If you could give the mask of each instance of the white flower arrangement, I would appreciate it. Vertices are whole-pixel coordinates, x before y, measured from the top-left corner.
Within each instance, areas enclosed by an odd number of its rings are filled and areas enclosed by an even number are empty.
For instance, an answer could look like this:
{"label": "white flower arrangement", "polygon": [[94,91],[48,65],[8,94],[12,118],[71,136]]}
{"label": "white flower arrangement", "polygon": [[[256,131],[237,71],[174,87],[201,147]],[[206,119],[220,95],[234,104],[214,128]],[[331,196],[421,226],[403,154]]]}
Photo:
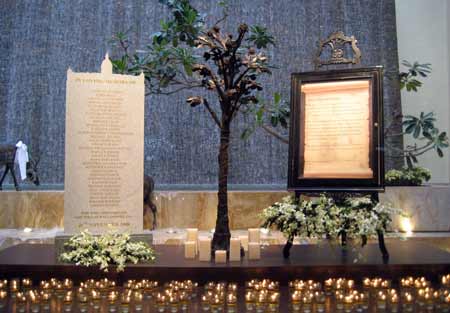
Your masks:
{"label": "white flower arrangement", "polygon": [[385,232],[392,220],[392,216],[403,212],[386,204],[374,203],[369,196],[348,196],[337,204],[332,198],[322,194],[317,198],[310,200],[301,200],[297,199],[293,196],[284,197],[282,202],[278,202],[267,208],[263,212],[262,216],[264,220],[263,227],[269,227],[274,226],[279,230],[291,241],[295,237],[321,239],[335,239],[345,233],[347,238],[357,239],[361,238],[364,246],[368,238],[378,235],[378,231]]}
{"label": "white flower arrangement", "polygon": [[136,264],[140,262],[153,261],[156,257],[153,249],[143,242],[132,242],[129,234],[125,233],[117,233],[109,230],[105,235],[95,236],[86,230],[79,234],[72,236],[65,245],[66,251],[60,255],[60,260],[64,262],[72,263],[83,266],[99,266],[104,272],[108,272],[109,265],[116,265],[117,272],[123,271],[127,263],[131,263]]}

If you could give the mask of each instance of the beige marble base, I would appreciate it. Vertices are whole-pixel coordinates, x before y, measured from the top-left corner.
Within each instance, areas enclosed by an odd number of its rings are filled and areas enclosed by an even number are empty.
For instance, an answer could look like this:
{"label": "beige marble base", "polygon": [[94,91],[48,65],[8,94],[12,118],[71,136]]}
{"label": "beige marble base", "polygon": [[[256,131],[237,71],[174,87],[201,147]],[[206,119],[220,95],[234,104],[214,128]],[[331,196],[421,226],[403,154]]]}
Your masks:
{"label": "beige marble base", "polygon": [[[21,228],[25,227],[38,228],[44,228],[63,227],[64,191],[1,191],[0,196],[0,228]],[[186,228],[193,227],[203,230],[209,230],[215,227],[217,207],[217,194],[213,191],[162,191],[154,193],[154,201],[158,208],[157,219],[157,228]],[[269,191],[230,191],[229,196],[230,229],[244,229],[252,227],[259,227],[261,223],[260,215],[263,209],[287,195],[287,192]],[[149,229],[152,224],[152,215],[144,216],[144,228]]]}
{"label": "beige marble base", "polygon": [[0,191],[0,228],[21,228],[25,227],[38,228],[46,228],[63,227],[64,205],[64,193],[61,191]]}
{"label": "beige marble base", "polygon": [[[63,227],[64,191],[0,191],[0,228],[21,228],[25,227],[38,228],[44,228]],[[450,185],[433,185],[420,187],[389,187],[384,194],[380,194],[381,201],[389,202],[394,206],[402,208],[412,216],[411,220],[415,231],[450,231]],[[154,194],[154,201],[158,208],[158,228],[186,228],[193,227],[202,230],[209,230],[215,227],[217,200],[216,191],[159,191]],[[231,229],[245,229],[261,226],[260,214],[264,208],[279,200],[289,193],[283,191],[229,191],[229,213]],[[150,228],[152,221],[152,216],[144,216],[144,228]],[[394,229],[398,227],[398,220],[394,220]]]}
{"label": "beige marble base", "polygon": [[[402,208],[407,214],[411,216],[410,220],[414,231],[450,231],[450,185],[428,185],[430,186],[410,187],[389,187],[384,194],[380,194],[380,201],[389,202],[395,207]],[[394,228],[401,229],[400,218],[395,218],[392,225]]]}

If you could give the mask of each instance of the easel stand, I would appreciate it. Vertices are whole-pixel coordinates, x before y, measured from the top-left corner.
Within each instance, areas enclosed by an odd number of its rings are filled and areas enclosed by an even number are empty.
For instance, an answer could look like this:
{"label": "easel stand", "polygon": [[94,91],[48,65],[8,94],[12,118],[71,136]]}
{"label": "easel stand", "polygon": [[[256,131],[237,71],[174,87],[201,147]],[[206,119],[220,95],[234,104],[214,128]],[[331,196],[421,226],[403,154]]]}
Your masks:
{"label": "easel stand", "polygon": [[[379,230],[378,229],[377,233],[379,248],[382,255],[383,261],[385,263],[387,263],[389,259],[389,253],[386,247],[384,239],[384,235],[383,231]],[[283,254],[284,258],[290,258],[290,249],[292,248],[294,237],[288,238],[286,243],[283,249]],[[327,193],[335,200],[336,204],[342,201],[348,196],[352,194],[349,193]],[[344,248],[347,244],[347,235],[344,231],[340,234],[341,244]],[[378,192],[370,192],[371,199],[373,203],[379,203],[379,196]],[[301,195],[317,196],[317,194],[305,193],[301,193],[300,191],[296,191],[295,194],[297,199],[300,199]],[[367,238],[363,238],[363,245],[365,245],[367,241]]]}

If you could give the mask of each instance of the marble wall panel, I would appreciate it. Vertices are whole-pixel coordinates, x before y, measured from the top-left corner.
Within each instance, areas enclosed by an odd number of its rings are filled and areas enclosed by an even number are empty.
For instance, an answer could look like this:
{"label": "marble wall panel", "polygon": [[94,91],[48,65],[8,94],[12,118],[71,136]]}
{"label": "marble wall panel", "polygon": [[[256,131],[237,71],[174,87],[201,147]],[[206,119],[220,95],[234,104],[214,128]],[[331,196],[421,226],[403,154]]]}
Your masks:
{"label": "marble wall panel", "polygon": [[[450,185],[434,185],[419,187],[393,187],[387,188],[385,193],[380,194],[381,201],[388,202],[411,215],[411,222],[415,231],[450,231]],[[24,227],[43,228],[63,227],[63,191],[1,191],[0,196],[0,228],[20,228]],[[209,230],[215,227],[217,199],[216,191],[159,191],[154,193],[154,201],[158,208],[157,219],[157,228],[179,228],[196,227],[202,230]],[[258,227],[261,223],[260,214],[264,208],[286,196],[287,191],[229,191],[229,212],[231,229],[244,229],[252,227]],[[144,227],[149,228],[152,221],[152,216],[144,216]],[[397,218],[393,224],[393,229],[398,229],[401,221]]]}

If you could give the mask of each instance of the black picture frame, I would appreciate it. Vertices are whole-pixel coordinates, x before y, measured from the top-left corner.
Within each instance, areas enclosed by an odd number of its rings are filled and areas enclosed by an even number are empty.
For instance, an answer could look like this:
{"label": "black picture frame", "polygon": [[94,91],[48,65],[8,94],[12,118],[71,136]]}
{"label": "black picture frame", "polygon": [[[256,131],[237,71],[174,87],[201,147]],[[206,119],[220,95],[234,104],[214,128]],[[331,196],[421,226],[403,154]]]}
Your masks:
{"label": "black picture frame", "polygon": [[[305,192],[380,192],[384,191],[384,164],[383,141],[383,66],[377,66],[376,67],[349,69],[321,71],[297,73],[293,73],[291,79],[291,107],[289,145],[288,186],[288,191]],[[302,97],[302,84],[308,83],[331,82],[338,82],[348,80],[370,80],[369,123],[370,123],[369,140],[369,161],[373,174],[371,178],[328,178],[324,177],[318,178],[314,178],[300,177],[303,148],[301,131],[303,124],[302,116],[304,103]]]}

